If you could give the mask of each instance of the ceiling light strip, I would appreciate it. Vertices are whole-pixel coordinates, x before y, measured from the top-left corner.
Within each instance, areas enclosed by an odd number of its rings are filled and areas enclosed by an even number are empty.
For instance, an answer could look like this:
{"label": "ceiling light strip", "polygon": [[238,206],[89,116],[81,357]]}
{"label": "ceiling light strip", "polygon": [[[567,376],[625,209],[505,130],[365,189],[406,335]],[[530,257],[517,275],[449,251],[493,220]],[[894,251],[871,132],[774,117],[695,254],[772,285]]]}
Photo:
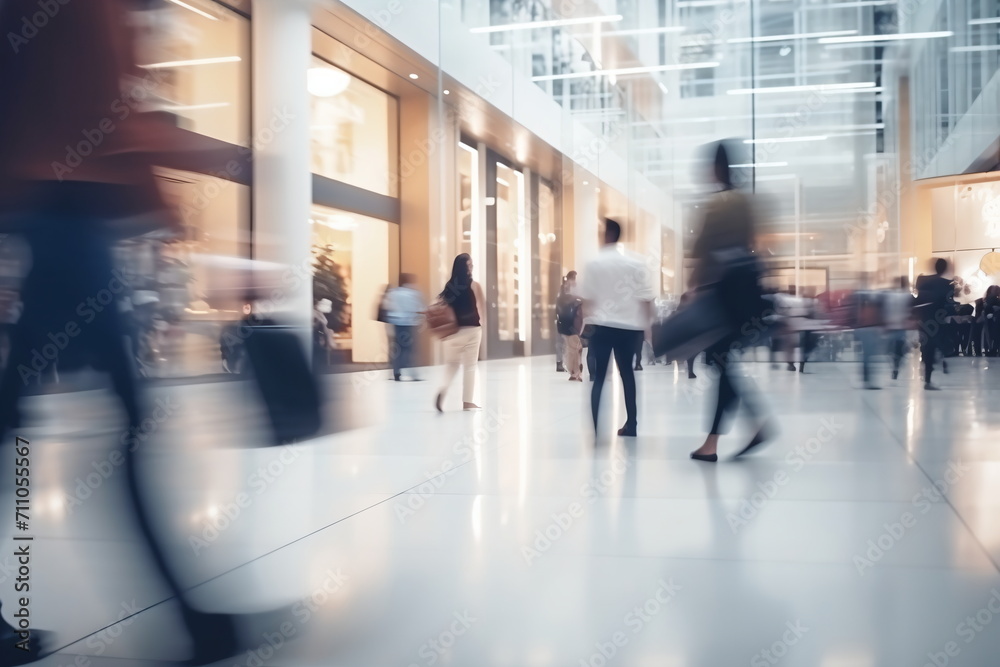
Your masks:
{"label": "ceiling light strip", "polygon": [[238,56],[224,56],[226,57],[207,58],[177,61],[171,61],[142,65],[141,67],[145,69],[158,69],[217,64],[241,62],[242,58]]}
{"label": "ceiling light strip", "polygon": [[954,36],[953,31],[934,31],[932,32],[904,33],[893,34],[832,37],[818,39],[820,44],[838,44],[899,41],[907,40],[922,39],[944,38]]}
{"label": "ceiling light strip", "polygon": [[731,44],[788,41],[800,39],[805,39],[856,35],[858,30],[841,30],[839,31],[831,31],[808,33],[790,34],[766,36],[737,38],[728,39],[727,42]]}
{"label": "ceiling light strip", "polygon": [[621,21],[624,17],[620,14],[610,15],[549,20],[478,27],[472,28],[468,31],[477,34],[536,29],[552,27],[559,27],[575,25],[608,23]]}
{"label": "ceiling light strip", "polygon": [[532,81],[547,81],[604,76],[625,76],[639,74],[672,71],[712,68],[719,67],[720,62],[705,62],[698,63],[652,66],[611,69],[601,69],[588,72],[577,72],[549,75],[543,75],[532,77]]}
{"label": "ceiling light strip", "polygon": [[212,15],[204,11],[186,3],[181,0],[169,0],[169,2],[186,9],[203,17],[215,21],[219,21],[218,17]]}
{"label": "ceiling light strip", "polygon": [[727,91],[727,94],[732,95],[772,93],[809,92],[835,92],[837,91],[864,92],[875,88],[875,82],[857,82],[855,83],[827,84],[804,85],[794,86],[779,86],[752,88],[732,89]]}

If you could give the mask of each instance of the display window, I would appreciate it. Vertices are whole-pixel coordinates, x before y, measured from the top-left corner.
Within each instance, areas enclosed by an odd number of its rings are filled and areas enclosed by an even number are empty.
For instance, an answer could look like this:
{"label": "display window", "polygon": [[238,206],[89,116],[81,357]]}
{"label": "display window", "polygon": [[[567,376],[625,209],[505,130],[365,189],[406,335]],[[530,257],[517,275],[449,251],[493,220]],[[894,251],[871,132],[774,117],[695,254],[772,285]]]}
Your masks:
{"label": "display window", "polygon": [[236,145],[250,145],[250,23],[248,19],[214,2],[190,0],[184,3],[162,3],[155,9],[137,12],[135,20],[141,39],[137,59],[152,87],[145,102],[154,108],[176,116],[179,125],[194,132]]}
{"label": "display window", "polygon": [[316,308],[327,326],[322,361],[331,366],[343,363],[385,363],[388,359],[388,326],[376,318],[386,287],[397,284],[399,267],[399,226],[390,222],[321,206],[314,205],[311,212],[312,248],[314,267],[313,296]]}
{"label": "display window", "polygon": [[312,108],[310,133],[312,146],[312,171],[322,176],[390,197],[398,196],[397,170],[398,160],[398,103],[397,98],[314,56],[307,78]]}

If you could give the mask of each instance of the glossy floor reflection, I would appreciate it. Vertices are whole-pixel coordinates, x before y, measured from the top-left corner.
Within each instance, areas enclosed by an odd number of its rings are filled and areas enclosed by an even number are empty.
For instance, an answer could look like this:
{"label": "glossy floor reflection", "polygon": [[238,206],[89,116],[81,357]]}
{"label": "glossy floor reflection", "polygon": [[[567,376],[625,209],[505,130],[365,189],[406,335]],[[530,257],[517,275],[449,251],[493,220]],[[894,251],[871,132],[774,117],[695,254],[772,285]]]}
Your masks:
{"label": "glossy floor reflection", "polygon": [[[241,612],[285,607],[288,623],[248,631],[252,651],[223,664],[344,666],[445,665],[536,667],[616,664],[658,667],[782,664],[816,667],[946,664],[994,666],[1000,649],[1000,370],[981,360],[955,360],[950,374],[935,377],[945,391],[924,393],[914,365],[904,380],[884,382],[884,391],[860,392],[857,366],[817,363],[806,376],[749,363],[742,370],[765,393],[782,431],[774,444],[742,462],[699,465],[686,457],[702,440],[712,385],[704,366],[697,381],[659,365],[640,373],[639,437],[630,441],[609,435],[623,421],[620,400],[607,410],[607,435],[595,445],[587,426],[587,384],[569,383],[548,358],[484,363],[480,377],[481,413],[460,413],[454,388],[449,412],[439,416],[431,405],[436,383],[392,383],[385,372],[341,376],[337,397],[360,427],[289,448],[264,449],[262,413],[244,386],[223,383],[167,387],[154,394],[172,408],[145,445],[144,475],[163,500],[159,509],[174,559],[204,610]],[[114,403],[97,391],[29,398],[25,405],[34,420],[22,432],[34,446],[35,542],[33,620],[56,634],[61,650],[43,665],[157,665],[187,657],[175,606],[147,567],[143,549],[126,523],[121,471],[107,466]],[[719,451],[733,452],[748,438],[748,426],[738,423]],[[0,557],[1,600],[11,600],[12,562]]]}

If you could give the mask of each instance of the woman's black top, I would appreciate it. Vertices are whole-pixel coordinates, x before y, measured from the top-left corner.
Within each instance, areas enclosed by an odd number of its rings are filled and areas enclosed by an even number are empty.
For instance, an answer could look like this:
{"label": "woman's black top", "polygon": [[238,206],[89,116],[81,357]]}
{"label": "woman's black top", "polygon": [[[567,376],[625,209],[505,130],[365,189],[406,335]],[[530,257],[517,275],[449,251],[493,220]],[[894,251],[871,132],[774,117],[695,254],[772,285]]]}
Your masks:
{"label": "woman's black top", "polygon": [[480,321],[475,294],[471,284],[463,286],[459,286],[449,283],[442,294],[446,302],[450,304],[455,313],[457,326],[462,327],[480,327]]}

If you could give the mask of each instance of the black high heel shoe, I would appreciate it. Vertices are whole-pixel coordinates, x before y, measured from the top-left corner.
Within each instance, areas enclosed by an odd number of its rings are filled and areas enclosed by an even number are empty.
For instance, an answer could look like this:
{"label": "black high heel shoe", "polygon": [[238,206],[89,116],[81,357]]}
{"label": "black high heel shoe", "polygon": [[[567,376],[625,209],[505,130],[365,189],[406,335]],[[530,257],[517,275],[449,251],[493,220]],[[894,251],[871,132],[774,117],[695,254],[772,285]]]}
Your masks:
{"label": "black high heel shoe", "polygon": [[716,463],[718,460],[718,454],[712,454],[704,455],[693,452],[690,454],[690,458],[698,461]]}

